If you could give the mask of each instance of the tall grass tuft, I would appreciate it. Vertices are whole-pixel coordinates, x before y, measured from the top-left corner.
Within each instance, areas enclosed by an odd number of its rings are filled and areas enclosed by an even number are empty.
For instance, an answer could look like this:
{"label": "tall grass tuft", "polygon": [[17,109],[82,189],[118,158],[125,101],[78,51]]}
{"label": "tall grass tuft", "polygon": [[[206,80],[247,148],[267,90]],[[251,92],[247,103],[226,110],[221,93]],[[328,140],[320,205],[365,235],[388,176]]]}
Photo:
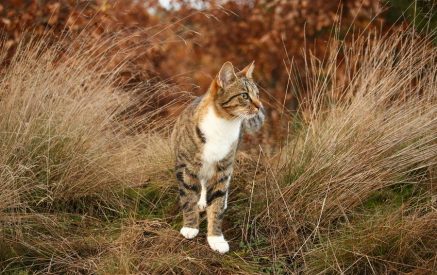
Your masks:
{"label": "tall grass tuft", "polygon": [[[157,167],[166,167],[171,160],[167,144],[157,135],[155,124],[150,122],[150,114],[131,113],[129,117],[120,115],[137,100],[129,96],[116,85],[116,75],[124,64],[120,63],[110,71],[106,69],[111,60],[106,55],[115,42],[109,39],[95,45],[66,46],[63,42],[51,43],[47,39],[31,39],[21,43],[11,59],[1,61],[9,64],[0,74],[0,214],[0,240],[4,259],[18,254],[16,261],[43,262],[53,270],[75,268],[76,261],[86,255],[97,256],[102,247],[79,240],[88,234],[91,239],[104,240],[91,234],[93,228],[101,226],[95,220],[111,220],[111,216],[119,216],[126,212],[126,203],[129,198],[124,195],[126,189],[145,184],[152,176]],[[146,125],[142,133],[131,134],[132,128],[140,123]],[[153,95],[145,94],[142,103],[147,102]],[[20,250],[28,251],[22,255]],[[84,265],[85,270],[91,267]]]}
{"label": "tall grass tuft", "polygon": [[[307,58],[308,70],[311,76],[309,101],[302,102],[303,110],[291,120],[289,138],[281,154],[281,160],[270,175],[273,179],[259,197],[263,198],[267,207],[258,217],[269,229],[263,234],[269,236],[275,257],[283,256],[294,267],[313,272],[335,272],[355,274],[365,272],[408,272],[424,265],[424,270],[430,270],[429,261],[435,261],[437,245],[434,241],[420,244],[422,239],[431,240],[437,238],[436,230],[426,230],[436,221],[435,210],[435,169],[437,162],[437,52],[428,39],[418,37],[411,32],[393,34],[383,37],[370,36],[355,40],[351,45],[335,42],[332,46],[336,51],[324,61]],[[373,204],[388,208],[406,208],[410,210],[368,214]],[[395,192],[392,199],[381,199],[383,192]],[[418,245],[407,246],[411,239],[410,234],[417,238]],[[362,226],[356,225],[360,219],[361,215],[368,215]],[[345,79],[338,79],[337,70],[344,70]]]}

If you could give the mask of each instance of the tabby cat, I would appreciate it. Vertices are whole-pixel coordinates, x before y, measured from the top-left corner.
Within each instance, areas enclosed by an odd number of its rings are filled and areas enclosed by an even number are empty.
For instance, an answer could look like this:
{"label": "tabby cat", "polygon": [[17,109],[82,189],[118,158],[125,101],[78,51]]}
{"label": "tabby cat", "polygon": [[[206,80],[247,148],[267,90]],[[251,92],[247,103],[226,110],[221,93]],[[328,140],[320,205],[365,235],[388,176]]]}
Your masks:
{"label": "tabby cat", "polygon": [[257,87],[252,78],[254,67],[253,62],[236,74],[233,65],[229,62],[225,62],[205,95],[197,98],[184,111],[177,120],[173,130],[171,140],[176,159],[175,170],[179,186],[180,202],[183,213],[183,226],[180,232],[186,239],[193,239],[199,233],[199,213],[206,210],[208,226],[207,239],[208,243],[213,250],[222,253],[229,252],[229,244],[224,238],[221,227],[224,212],[227,207],[229,187],[233,170],[234,157],[243,132],[254,132],[260,129],[264,121],[264,112]]}

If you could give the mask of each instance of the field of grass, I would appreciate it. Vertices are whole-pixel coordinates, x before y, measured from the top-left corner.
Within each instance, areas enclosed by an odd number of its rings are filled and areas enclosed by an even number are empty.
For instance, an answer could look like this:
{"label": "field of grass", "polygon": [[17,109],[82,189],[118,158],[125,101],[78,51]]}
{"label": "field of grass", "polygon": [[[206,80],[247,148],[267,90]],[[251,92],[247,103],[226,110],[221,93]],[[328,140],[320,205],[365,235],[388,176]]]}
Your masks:
{"label": "field of grass", "polygon": [[[155,115],[161,111],[136,112],[135,106],[152,106],[156,96],[166,91],[164,86],[139,86],[127,95],[114,81],[118,69],[106,70],[109,60],[101,49],[108,41],[90,48],[61,48],[68,54],[60,55],[60,46],[36,39],[21,43],[9,65],[0,76],[0,273],[12,274],[53,273],[144,274],[370,274],[401,273],[430,274],[437,269],[437,51],[430,41],[419,37],[412,30],[379,37],[362,37],[346,45],[334,39],[330,46],[339,49],[323,60],[307,57],[309,96],[302,97],[299,112],[291,114],[282,113],[287,125],[285,137],[276,144],[246,144],[245,150],[238,153],[229,206],[224,220],[224,235],[230,240],[231,250],[226,256],[212,252],[206,242],[204,218],[199,237],[186,241],[179,233],[181,221],[168,137],[171,122]],[[291,91],[301,91],[301,83],[289,69]],[[181,94],[177,99],[160,108],[166,108],[187,100],[187,95]],[[344,80],[338,78],[337,69],[346,71]]]}

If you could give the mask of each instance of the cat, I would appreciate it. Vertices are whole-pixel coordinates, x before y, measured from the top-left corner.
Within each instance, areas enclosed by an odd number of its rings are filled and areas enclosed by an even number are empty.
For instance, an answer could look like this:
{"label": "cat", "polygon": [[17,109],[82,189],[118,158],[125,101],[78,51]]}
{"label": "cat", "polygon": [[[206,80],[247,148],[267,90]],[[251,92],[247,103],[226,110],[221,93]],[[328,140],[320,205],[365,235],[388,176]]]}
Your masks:
{"label": "cat", "polygon": [[254,66],[254,61],[236,74],[230,61],[224,63],[205,95],[197,98],[180,114],[174,126],[171,136],[171,141],[175,156],[175,168],[176,176],[179,186],[180,204],[183,214],[183,226],[179,232],[186,238],[191,240],[199,233],[199,213],[206,210],[208,226],[207,231],[207,241],[211,249],[220,253],[225,253],[229,251],[229,245],[223,236],[221,227],[224,212],[227,207],[230,183],[233,170],[233,165],[236,151],[241,139],[243,132],[257,132],[265,121],[265,112],[259,97],[259,91],[252,77]]}

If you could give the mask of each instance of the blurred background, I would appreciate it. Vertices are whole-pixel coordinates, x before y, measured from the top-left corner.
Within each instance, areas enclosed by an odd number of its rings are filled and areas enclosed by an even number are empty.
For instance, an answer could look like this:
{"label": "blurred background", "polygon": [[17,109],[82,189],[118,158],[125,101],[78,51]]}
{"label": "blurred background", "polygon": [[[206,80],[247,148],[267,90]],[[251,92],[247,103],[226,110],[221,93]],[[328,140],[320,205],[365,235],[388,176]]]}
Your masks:
{"label": "blurred background", "polygon": [[[253,0],[205,1],[189,0],[161,1],[129,0],[112,1],[108,0],[85,1],[71,0],[52,1],[36,0],[3,0],[0,5],[0,29],[11,57],[22,36],[33,34],[44,34],[48,29],[57,40],[62,36],[67,45],[71,41],[85,41],[92,44],[109,37],[116,37],[125,42],[114,45],[111,58],[115,67],[121,60],[128,63],[119,74],[119,80],[127,89],[139,83],[165,83],[179,90],[186,90],[196,95],[203,94],[222,63],[229,60],[238,68],[242,68],[253,60],[256,61],[256,77],[268,101],[273,121],[280,114],[274,109],[296,110],[299,104],[296,97],[304,95],[308,85],[306,79],[311,78],[307,71],[304,56],[310,54],[322,60],[329,55],[328,40],[333,37],[345,42],[350,38],[367,33],[381,33],[402,29],[411,24],[421,30],[436,27],[437,19],[434,0],[413,1],[405,0],[339,0],[328,1],[316,0]],[[290,78],[298,78],[299,87],[290,85]],[[345,72],[339,66],[338,81],[342,81]]]}

